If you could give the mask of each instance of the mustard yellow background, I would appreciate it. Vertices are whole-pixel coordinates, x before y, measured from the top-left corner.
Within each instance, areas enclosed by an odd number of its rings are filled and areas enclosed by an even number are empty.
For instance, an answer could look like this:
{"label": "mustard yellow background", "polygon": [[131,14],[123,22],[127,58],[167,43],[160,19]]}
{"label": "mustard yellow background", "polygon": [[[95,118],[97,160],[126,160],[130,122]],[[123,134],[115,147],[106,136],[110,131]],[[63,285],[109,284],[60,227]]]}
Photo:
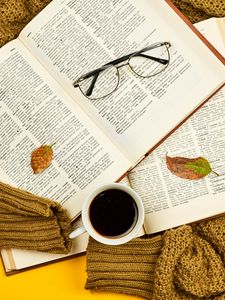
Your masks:
{"label": "mustard yellow background", "polygon": [[13,275],[9,276],[5,275],[4,269],[1,260],[0,263],[0,295],[1,299],[18,300],[61,300],[112,300],[137,300],[137,297],[133,296],[102,292],[96,292],[92,293],[84,288],[87,276],[86,271],[86,256],[82,256],[59,262],[37,268]]}

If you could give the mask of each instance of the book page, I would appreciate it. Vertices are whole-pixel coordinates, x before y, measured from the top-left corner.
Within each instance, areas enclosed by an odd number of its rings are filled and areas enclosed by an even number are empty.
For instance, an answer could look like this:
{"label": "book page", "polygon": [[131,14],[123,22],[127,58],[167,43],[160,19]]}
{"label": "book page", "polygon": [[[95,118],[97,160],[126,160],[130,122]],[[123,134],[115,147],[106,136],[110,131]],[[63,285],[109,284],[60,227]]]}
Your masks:
{"label": "book page", "polygon": [[[0,122],[1,126],[0,139],[1,144],[0,163],[0,180],[31,192],[60,202],[68,211],[69,215],[73,218],[80,213],[84,198],[99,185],[115,181],[132,165],[115,147],[108,138],[104,136],[97,126],[84,114],[82,110],[49,75],[42,67],[18,41],[14,41],[0,49]],[[54,157],[51,165],[46,170],[39,174],[33,174],[30,163],[32,151],[40,145],[53,144]]]}
{"label": "book page", "polygon": [[225,17],[221,18],[212,18],[196,23],[195,26],[204,36],[206,36],[210,43],[212,43],[215,48],[225,57],[225,29],[224,31],[225,25]]}
{"label": "book page", "polygon": [[[217,88],[224,81],[224,70],[222,64],[184,22],[168,5],[165,1],[131,0],[112,1],[108,0],[92,2],[80,0],[74,1],[66,0],[62,1],[53,1],[25,28],[19,37],[23,42],[57,80],[94,120],[99,127],[109,136],[118,147],[126,150],[127,155],[131,161],[135,162],[166,135]],[[151,78],[141,78],[132,73],[128,67],[119,68],[120,80],[118,89],[111,96],[98,100],[90,100],[83,96],[79,90],[73,87],[73,81],[82,75],[115,59],[141,49],[154,43],[168,41],[172,44],[169,50],[171,59],[168,68],[163,72]]]}
{"label": "book page", "polygon": [[[129,173],[129,178],[132,188],[139,193],[143,200],[146,214],[145,223],[145,228],[147,233],[153,233],[187,223],[206,218],[225,212],[225,140],[225,88],[222,89],[203,106],[186,122],[162,144]],[[193,158],[200,156],[205,157],[210,163],[212,169],[220,175],[218,176],[212,173],[203,179],[197,180],[191,180],[183,179],[174,175],[167,169],[166,162],[166,155],[173,157],[178,156]]]}
{"label": "book page", "polygon": [[[125,185],[129,187],[131,187],[130,180],[129,181],[129,176],[125,176],[121,181],[120,179],[120,183]],[[137,237],[141,237],[141,236],[145,235],[145,229],[143,225],[142,227],[137,236]]]}

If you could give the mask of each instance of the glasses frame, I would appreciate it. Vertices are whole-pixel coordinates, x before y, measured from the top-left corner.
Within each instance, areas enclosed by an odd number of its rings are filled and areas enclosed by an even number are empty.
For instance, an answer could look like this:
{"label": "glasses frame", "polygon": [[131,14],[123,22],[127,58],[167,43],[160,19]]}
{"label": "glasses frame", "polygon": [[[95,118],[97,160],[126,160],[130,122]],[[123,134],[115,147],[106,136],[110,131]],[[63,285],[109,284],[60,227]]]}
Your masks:
{"label": "glasses frame", "polygon": [[[119,85],[120,81],[120,74],[119,70],[121,67],[128,66],[134,74],[135,74],[139,77],[144,78],[149,78],[157,75],[164,71],[168,66],[170,62],[170,54],[168,49],[171,47],[171,43],[167,41],[165,42],[161,42],[155,43],[140,50],[129,54],[114,60],[102,66],[79,77],[73,84],[74,88],[80,87],[79,88],[80,90],[83,95],[87,98],[91,100],[98,100],[109,96],[114,93],[117,89]],[[90,86],[88,90],[90,93],[93,89],[96,81],[101,71],[113,66],[116,70],[116,74],[118,78],[117,80],[118,80],[116,87],[109,93],[103,96],[95,98],[92,98],[87,95],[85,95],[80,86],[80,83],[84,80],[92,76],[94,76],[94,77]],[[135,71],[130,63],[130,60],[135,56],[141,56],[146,57],[161,63],[165,65],[163,69],[158,72],[148,76],[143,76],[139,74]],[[143,52],[157,48],[162,46],[166,46],[167,54],[168,54],[168,58],[167,60],[159,58],[147,56],[142,53]],[[120,65],[117,65],[125,61],[128,61]]]}

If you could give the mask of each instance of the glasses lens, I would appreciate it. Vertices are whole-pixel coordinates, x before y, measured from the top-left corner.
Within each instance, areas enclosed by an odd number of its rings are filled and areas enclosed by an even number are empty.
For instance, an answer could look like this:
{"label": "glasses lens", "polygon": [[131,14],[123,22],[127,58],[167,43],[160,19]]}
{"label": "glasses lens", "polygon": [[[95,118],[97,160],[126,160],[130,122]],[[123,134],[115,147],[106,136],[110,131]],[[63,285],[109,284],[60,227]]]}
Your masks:
{"label": "glasses lens", "polygon": [[169,53],[167,48],[164,44],[163,46],[159,46],[153,49],[148,50],[144,50],[133,56],[129,58],[129,64],[133,71],[138,75],[144,77],[148,77],[153,76],[160,73],[161,72],[168,66],[169,62]]}
{"label": "glasses lens", "polygon": [[85,96],[90,99],[98,99],[106,96],[110,94],[117,88],[119,79],[118,74],[117,68],[112,65],[108,65],[110,66],[105,66],[97,73],[81,81],[79,84],[80,89]]}

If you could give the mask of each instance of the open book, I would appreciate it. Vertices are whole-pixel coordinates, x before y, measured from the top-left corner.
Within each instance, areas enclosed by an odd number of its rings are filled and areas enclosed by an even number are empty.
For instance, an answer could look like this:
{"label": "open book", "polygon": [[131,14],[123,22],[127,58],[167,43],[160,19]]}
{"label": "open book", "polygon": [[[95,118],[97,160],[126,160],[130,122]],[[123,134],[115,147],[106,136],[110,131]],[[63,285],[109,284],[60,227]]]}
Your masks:
{"label": "open book", "polygon": [[[0,180],[59,201],[69,212],[73,219],[79,214],[84,196],[98,185],[118,180],[124,174],[135,166],[158,143],[224,84],[224,71],[221,57],[215,50],[209,48],[196,34],[189,23],[189,27],[165,1],[122,1],[118,2],[104,1],[104,6],[99,2],[90,4],[85,1],[66,1],[53,1],[22,31],[18,39],[4,46],[0,51],[1,82],[0,89],[2,128],[0,172]],[[113,59],[142,48],[158,41],[169,41],[171,45],[170,52],[171,60],[168,68],[160,76],[141,80],[123,69],[121,85],[111,97],[91,102],[72,86],[73,81],[83,74],[96,68]],[[41,144],[54,144],[54,159],[51,167],[39,175],[33,175],[30,166],[30,155],[32,150]],[[19,266],[20,251],[9,250],[10,254],[3,251],[3,257],[14,259],[14,270],[26,265],[27,256]],[[76,253],[83,252],[79,247]],[[13,269],[9,264],[8,271]]]}
{"label": "open book", "polygon": [[[146,215],[145,214],[144,232],[150,234],[188,223],[225,213],[225,137],[224,133],[225,127],[225,88],[223,88],[171,135],[154,151],[137,165],[134,169],[130,171],[127,177],[127,184],[131,186],[141,197],[143,201]],[[169,171],[166,165],[166,155],[172,156],[179,156],[191,158],[202,156],[208,159],[213,169],[220,175],[218,176],[212,173],[204,179],[195,181],[183,179],[176,176]],[[225,18],[214,18],[200,22],[195,25],[198,30],[204,34],[223,56],[225,56]]]}

